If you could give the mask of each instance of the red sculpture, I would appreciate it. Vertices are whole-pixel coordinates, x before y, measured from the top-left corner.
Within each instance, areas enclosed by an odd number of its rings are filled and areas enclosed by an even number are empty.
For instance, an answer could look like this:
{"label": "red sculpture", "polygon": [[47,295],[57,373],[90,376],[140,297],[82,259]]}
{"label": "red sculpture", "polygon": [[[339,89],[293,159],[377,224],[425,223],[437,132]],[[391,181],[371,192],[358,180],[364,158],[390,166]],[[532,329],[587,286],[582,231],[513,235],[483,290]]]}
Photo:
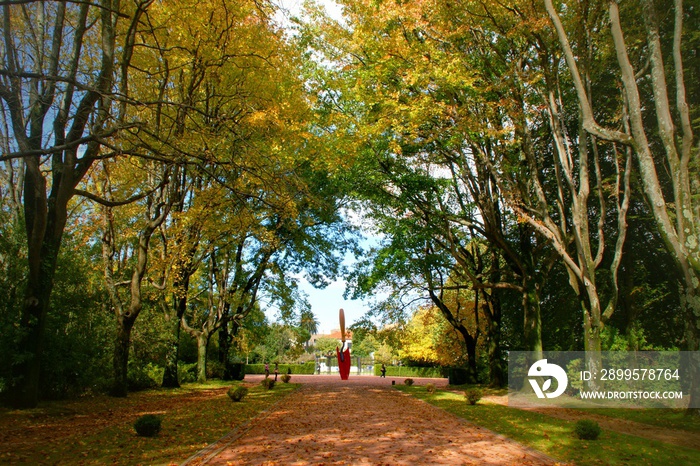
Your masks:
{"label": "red sculpture", "polygon": [[341,341],[342,343],[340,348],[336,347],[336,351],[338,359],[338,364],[341,380],[348,380],[351,363],[350,350],[345,348],[345,344],[346,340],[345,335],[345,322],[344,311],[341,307],[339,311],[339,316],[341,335]]}

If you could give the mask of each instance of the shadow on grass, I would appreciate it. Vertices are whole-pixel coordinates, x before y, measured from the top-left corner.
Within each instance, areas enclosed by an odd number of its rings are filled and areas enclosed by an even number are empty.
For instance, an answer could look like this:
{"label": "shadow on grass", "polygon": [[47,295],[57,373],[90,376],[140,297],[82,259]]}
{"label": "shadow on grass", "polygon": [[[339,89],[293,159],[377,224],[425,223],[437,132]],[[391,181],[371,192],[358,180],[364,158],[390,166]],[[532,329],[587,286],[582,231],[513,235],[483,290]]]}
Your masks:
{"label": "shadow on grass", "polygon": [[505,406],[480,402],[474,406],[468,405],[463,394],[451,391],[439,391],[434,394],[429,394],[422,388],[397,387],[403,391],[424,400],[461,418],[494,431],[550,455],[578,465],[607,464],[605,465],[632,464],[695,465],[700,464],[700,451],[606,430],[605,429],[597,441],[586,441],[576,438],[573,433],[575,422],[555,418],[539,413],[509,408]]}

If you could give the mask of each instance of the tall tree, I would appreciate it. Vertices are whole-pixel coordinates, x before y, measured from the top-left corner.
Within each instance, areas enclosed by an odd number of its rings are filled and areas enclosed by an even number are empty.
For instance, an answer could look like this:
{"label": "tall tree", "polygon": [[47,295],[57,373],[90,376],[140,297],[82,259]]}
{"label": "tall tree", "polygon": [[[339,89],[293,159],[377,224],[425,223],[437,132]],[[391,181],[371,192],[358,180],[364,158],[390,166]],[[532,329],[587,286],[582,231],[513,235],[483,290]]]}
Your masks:
{"label": "tall tree", "polygon": [[6,2],[2,4],[3,16],[0,79],[3,118],[8,124],[9,150],[0,157],[1,162],[20,158],[23,162],[22,202],[28,250],[25,298],[20,325],[19,358],[14,362],[13,402],[18,408],[36,406],[40,376],[40,362],[44,344],[44,334],[57,259],[68,214],[67,207],[77,186],[96,160],[115,155],[111,150],[102,151],[104,142],[138,123],[124,119],[120,101],[128,96],[127,77],[123,71],[128,70],[135,45],[134,40],[141,18],[152,0],[125,3],[112,0],[88,3],[30,1],[18,3]]}
{"label": "tall tree", "polygon": [[[143,222],[138,215],[134,226],[138,231],[136,244],[131,243],[132,237],[120,231],[115,225],[115,215],[109,203],[113,198],[111,176],[109,170],[104,171],[104,192],[106,203],[103,207],[103,217],[104,227],[102,239],[102,249],[105,283],[116,318],[116,326],[113,361],[114,379],[111,391],[111,395],[123,397],[127,395],[128,389],[127,373],[132,329],[143,308],[143,295],[142,286],[147,276],[152,237],[163,223],[167,217],[173,204],[177,202],[179,176],[167,166],[163,166],[159,178],[143,180],[147,183],[159,185],[155,192],[147,196],[143,206]],[[121,286],[128,287],[128,292],[122,295],[119,290]],[[125,240],[130,244],[118,244],[120,239]]]}
{"label": "tall tree", "polygon": [[[698,110],[691,108],[688,98],[688,83],[684,66],[684,56],[693,46],[690,31],[684,28],[684,18],[698,13],[692,8],[685,9],[682,0],[673,1],[673,6],[665,5],[673,14],[670,24],[663,24],[658,13],[657,1],[645,1],[625,12],[635,18],[643,17],[646,48],[643,54],[634,53],[629,41],[634,32],[625,33],[625,21],[621,14],[620,5],[614,1],[607,2],[610,35],[602,28],[596,31],[596,39],[606,44],[611,44],[616,56],[616,74],[622,87],[625,105],[617,111],[615,120],[624,122],[623,128],[616,128],[601,121],[594,97],[586,86],[586,68],[582,66],[572,47],[571,32],[567,31],[561,14],[550,0],[545,0],[546,9],[556,33],[571,76],[581,114],[582,128],[593,137],[630,147],[634,152],[643,188],[663,241],[674,260],[681,281],[682,311],[685,318],[685,346],[688,351],[700,350],[700,211],[699,192],[700,166],[697,162],[699,149],[691,114]],[[700,369],[697,364],[691,364],[692,389],[690,402],[696,404],[700,396]],[[655,118],[646,118],[644,109],[646,102],[655,109]],[[651,92],[645,95],[640,88],[640,76],[648,82]],[[691,413],[700,416],[700,409],[693,409]],[[665,37],[672,45],[664,47]],[[661,34],[662,27],[666,28],[667,34]]]}

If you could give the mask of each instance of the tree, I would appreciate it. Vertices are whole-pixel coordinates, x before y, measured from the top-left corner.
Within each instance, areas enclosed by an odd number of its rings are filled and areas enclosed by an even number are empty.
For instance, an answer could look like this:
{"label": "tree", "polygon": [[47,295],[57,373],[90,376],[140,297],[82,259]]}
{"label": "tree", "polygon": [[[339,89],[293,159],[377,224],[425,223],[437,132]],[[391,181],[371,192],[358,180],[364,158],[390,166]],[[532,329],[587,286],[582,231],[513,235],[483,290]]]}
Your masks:
{"label": "tree", "polygon": [[10,124],[2,129],[9,150],[0,157],[1,162],[22,160],[22,193],[15,189],[16,201],[21,198],[27,241],[27,270],[24,306],[20,322],[19,356],[14,364],[13,404],[26,409],[37,404],[40,377],[40,362],[44,345],[45,329],[57,260],[67,219],[69,202],[75,194],[74,190],[97,160],[115,156],[110,147],[103,151],[105,143],[127,129],[137,126],[137,122],[126,120],[122,98],[129,98],[127,74],[135,45],[134,38],[144,13],[152,2],[148,0],[122,4],[112,0],[101,0],[94,3],[80,3],[31,1],[18,4],[4,3],[0,81],[3,121]]}
{"label": "tree", "polygon": [[[617,121],[623,121],[623,127],[618,129],[600,121],[593,97],[585,85],[585,73],[572,48],[570,37],[560,15],[550,0],[544,0],[548,15],[554,27],[575,88],[577,101],[581,111],[582,129],[594,137],[633,149],[645,195],[667,249],[673,258],[681,281],[682,311],[685,318],[685,348],[696,352],[700,347],[700,233],[700,205],[697,200],[700,165],[696,164],[699,150],[691,117],[696,110],[689,105],[686,74],[682,55],[693,47],[691,35],[683,26],[685,17],[698,13],[692,9],[685,11],[682,0],[673,1],[673,20],[667,26],[660,21],[656,2],[646,1],[628,12],[632,15],[643,17],[646,47],[643,56],[632,52],[629,42],[631,33],[626,36],[620,6],[614,0],[607,3],[610,28],[610,35],[600,30],[595,39],[607,44],[611,43],[616,55],[616,74],[622,86],[624,106],[617,111]],[[700,397],[700,371],[697,364],[691,364],[693,387],[691,391],[691,403]],[[646,118],[643,109],[648,100],[652,100],[656,118]],[[646,99],[640,88],[639,75],[644,77],[651,91]],[[662,37],[669,37],[672,45],[664,47]],[[675,89],[675,109],[670,97]],[[662,27],[666,27],[669,34],[661,35]],[[699,416],[699,409],[689,411]]]}
{"label": "tree", "polygon": [[330,354],[334,354],[335,350],[338,345],[338,340],[332,338],[326,337],[321,337],[315,340],[314,349],[315,353],[321,355],[326,356]]}
{"label": "tree", "polygon": [[299,323],[299,327],[303,329],[310,335],[318,333],[318,327],[320,323],[314,314],[309,310],[303,310],[301,313]]}
{"label": "tree", "polygon": [[438,309],[426,306],[417,310],[412,316],[403,331],[401,348],[399,354],[400,358],[410,364],[425,365],[439,365],[447,367],[458,366],[464,362],[462,359],[465,355],[458,335],[454,328],[445,320]]}
{"label": "tree", "polygon": [[353,355],[361,357],[369,357],[378,350],[379,346],[378,340],[371,334],[365,335],[365,337],[360,340],[356,340],[356,335],[353,330],[353,342],[352,351]]}
{"label": "tree", "polygon": [[[104,265],[105,283],[115,315],[117,324],[113,361],[114,381],[111,391],[112,396],[127,397],[128,387],[127,372],[132,329],[143,308],[142,285],[147,275],[151,238],[166,219],[173,204],[177,202],[179,175],[166,166],[162,167],[159,179],[154,179],[149,175],[143,184],[155,184],[159,186],[155,193],[148,195],[143,206],[144,221],[132,226],[138,231],[136,245],[130,242],[134,239],[128,234],[120,233],[115,224],[114,212],[109,203],[113,201],[112,175],[105,165],[103,187],[105,202],[103,209],[103,219],[102,254]],[[128,287],[128,292],[123,296],[118,289],[123,286]],[[127,244],[118,245],[119,239],[126,240]]]}

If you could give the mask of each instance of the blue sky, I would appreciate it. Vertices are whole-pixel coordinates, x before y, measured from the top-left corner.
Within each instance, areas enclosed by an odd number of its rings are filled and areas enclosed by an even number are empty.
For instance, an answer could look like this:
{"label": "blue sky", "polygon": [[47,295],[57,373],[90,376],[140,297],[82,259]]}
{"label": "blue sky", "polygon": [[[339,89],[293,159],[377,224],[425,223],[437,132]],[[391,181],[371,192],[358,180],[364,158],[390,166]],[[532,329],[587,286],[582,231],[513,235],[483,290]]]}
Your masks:
{"label": "blue sky", "polygon": [[319,333],[330,333],[330,331],[339,328],[338,312],[340,308],[344,309],[347,327],[360,318],[369,308],[369,303],[364,301],[356,300],[344,300],[343,295],[345,288],[345,282],[341,280],[332,283],[324,289],[320,290],[316,289],[303,279],[299,286],[308,296],[308,300],[311,305],[312,311],[319,321]]}
{"label": "blue sky", "polygon": [[[355,300],[347,300],[343,297],[347,284],[342,276],[322,289],[314,288],[302,275],[297,277],[299,289],[306,295],[312,311],[319,322],[319,333],[329,333],[333,330],[339,329],[339,308],[344,309],[346,324],[346,328],[361,318],[383,294],[379,294],[365,299]],[[374,235],[361,233],[360,246],[365,250],[379,244],[379,237]],[[344,257],[344,264],[350,272],[356,260],[351,252]],[[273,322],[277,320],[277,309],[272,307],[265,311],[269,321]],[[351,217],[351,223],[357,223],[356,213],[345,213]]]}

